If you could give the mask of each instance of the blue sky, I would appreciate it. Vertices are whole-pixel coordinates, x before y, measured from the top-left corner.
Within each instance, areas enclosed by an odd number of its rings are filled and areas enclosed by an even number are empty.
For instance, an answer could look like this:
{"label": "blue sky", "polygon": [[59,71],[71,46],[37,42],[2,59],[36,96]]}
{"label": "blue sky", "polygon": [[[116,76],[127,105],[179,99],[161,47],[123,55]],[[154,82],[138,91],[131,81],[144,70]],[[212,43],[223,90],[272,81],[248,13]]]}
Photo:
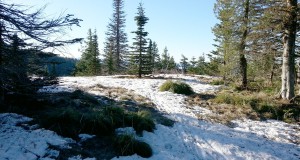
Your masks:
{"label": "blue sky", "polygon": [[[214,0],[142,0],[146,14],[149,20],[145,27],[149,34],[148,38],[150,38],[158,44],[160,54],[166,46],[171,54],[177,62],[180,60],[182,54],[186,55],[189,59],[193,56],[198,57],[204,53],[206,54],[213,50],[213,45],[212,47],[214,37],[210,29],[218,22],[213,13]],[[21,4],[38,7],[48,4],[45,15],[56,16],[63,12],[73,14],[78,18],[82,19],[81,27],[75,27],[67,33],[69,37],[86,37],[88,28],[97,29],[99,40],[99,45],[102,55],[103,43],[105,38],[105,34],[109,20],[112,16],[112,0],[47,0],[5,0],[10,3],[15,2]],[[136,24],[134,21],[134,17],[137,11],[137,7],[141,0],[124,0],[125,3],[124,10],[126,14],[126,26],[125,30],[128,35],[129,45],[132,45],[132,39],[134,35],[130,32],[136,30]],[[78,44],[67,47],[63,54],[72,57],[80,57],[81,52],[77,51],[82,47]]]}

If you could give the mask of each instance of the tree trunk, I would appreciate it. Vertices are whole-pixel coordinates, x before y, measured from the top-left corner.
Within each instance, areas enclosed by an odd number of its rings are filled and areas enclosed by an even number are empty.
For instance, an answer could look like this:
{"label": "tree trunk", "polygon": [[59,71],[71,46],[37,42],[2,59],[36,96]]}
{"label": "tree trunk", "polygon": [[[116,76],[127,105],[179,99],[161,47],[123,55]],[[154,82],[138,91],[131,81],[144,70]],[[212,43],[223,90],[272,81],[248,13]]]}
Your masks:
{"label": "tree trunk", "polygon": [[3,72],[4,74],[3,66],[4,68],[3,63],[3,42],[2,37],[3,29],[1,21],[0,23],[0,102],[1,104],[4,100],[4,90],[3,86],[4,88],[3,75],[4,77]]}
{"label": "tree trunk", "polygon": [[295,95],[294,87],[295,83],[295,56],[294,58],[295,50],[296,31],[297,29],[297,0],[286,0],[287,2],[287,6],[288,14],[285,20],[284,21],[284,28],[285,26],[283,37],[283,53],[282,57],[283,61],[282,66],[282,75],[281,98],[284,99],[290,99],[294,97]]}
{"label": "tree trunk", "polygon": [[242,78],[242,89],[247,89],[247,61],[245,56],[246,40],[246,39],[248,35],[248,28],[249,14],[249,10],[250,0],[246,0],[244,8],[245,9],[244,14],[244,21],[243,23],[244,29],[242,37],[241,42],[239,49],[240,59],[240,71]]}

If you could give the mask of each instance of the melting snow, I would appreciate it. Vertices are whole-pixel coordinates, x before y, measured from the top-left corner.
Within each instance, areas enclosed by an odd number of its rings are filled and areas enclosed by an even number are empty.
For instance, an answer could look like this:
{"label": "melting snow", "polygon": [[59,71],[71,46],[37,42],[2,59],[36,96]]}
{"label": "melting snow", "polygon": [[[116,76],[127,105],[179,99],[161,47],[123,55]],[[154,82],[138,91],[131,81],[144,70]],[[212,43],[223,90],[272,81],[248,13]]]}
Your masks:
{"label": "melting snow", "polygon": [[[98,84],[109,87],[120,87],[125,88],[150,99],[157,107],[161,112],[166,113],[166,116],[176,121],[173,127],[168,127],[157,124],[154,133],[149,132],[145,132],[141,139],[151,145],[153,152],[153,156],[149,159],[166,159],[179,160],[186,159],[190,160],[207,159],[275,159],[300,160],[300,146],[290,142],[297,142],[300,137],[299,133],[300,129],[299,125],[293,125],[278,121],[270,120],[261,122],[249,120],[237,120],[232,122],[236,127],[232,128],[219,124],[202,121],[199,121],[194,113],[206,114],[210,114],[210,111],[199,106],[193,109],[187,107],[184,102],[185,96],[166,92],[159,92],[158,87],[167,80],[151,79],[124,79],[113,77],[61,77],[59,86],[50,86],[45,89],[40,90],[40,92],[49,92],[66,91],[71,92],[78,88],[94,94],[98,93],[92,91],[92,87]],[[220,86],[213,86],[200,82],[196,77],[192,77],[177,75],[167,75],[171,78],[178,78],[185,81],[198,93],[210,92],[214,92],[218,90]],[[3,149],[3,145],[1,145],[0,152],[1,158],[4,151],[14,153],[16,145]],[[131,156],[115,158],[114,159],[134,160],[144,159],[136,155]],[[18,152],[18,154],[26,154],[23,152]],[[28,156],[34,157],[34,155],[30,154]],[[76,159],[81,157],[73,157]],[[23,150],[21,148],[16,150]],[[25,143],[30,145],[31,143]]]}

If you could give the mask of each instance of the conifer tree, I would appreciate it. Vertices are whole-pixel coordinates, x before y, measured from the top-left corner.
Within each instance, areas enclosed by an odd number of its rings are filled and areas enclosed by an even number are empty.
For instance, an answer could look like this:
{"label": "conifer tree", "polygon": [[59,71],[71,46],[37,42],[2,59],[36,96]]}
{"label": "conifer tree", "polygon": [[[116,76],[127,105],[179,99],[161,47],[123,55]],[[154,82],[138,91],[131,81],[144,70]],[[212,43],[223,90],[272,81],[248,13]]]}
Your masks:
{"label": "conifer tree", "polygon": [[82,56],[80,60],[76,65],[76,69],[75,74],[81,76],[89,76],[100,75],[101,73],[101,66],[99,56],[100,55],[98,45],[98,41],[97,43],[98,38],[96,33],[96,29],[93,34],[90,28],[88,31],[88,35],[85,48],[82,54]]}
{"label": "conifer tree", "polygon": [[167,47],[165,47],[163,53],[161,55],[161,69],[167,71],[169,67],[170,57],[170,55],[169,55]]}
{"label": "conifer tree", "polygon": [[134,19],[136,22],[137,26],[137,30],[132,32],[133,33],[135,33],[136,37],[134,38],[132,55],[131,60],[133,63],[137,63],[138,69],[137,74],[140,79],[142,74],[147,74],[150,72],[148,66],[149,66],[150,58],[147,54],[147,50],[148,50],[146,37],[148,34],[149,33],[145,31],[144,27],[147,22],[148,22],[149,18],[145,16],[145,12],[142,3],[139,3],[138,10],[137,14]]}
{"label": "conifer tree", "polygon": [[188,58],[186,58],[183,54],[182,56],[181,54],[182,58],[180,62],[182,73],[182,74],[186,74],[189,63],[188,65]]}
{"label": "conifer tree", "polygon": [[152,51],[153,55],[153,61],[152,59],[154,66],[154,70],[158,71],[159,70],[161,69],[161,61],[159,53],[158,47],[156,42],[153,42],[152,49],[153,47]]}
{"label": "conifer tree", "polygon": [[[124,30],[125,26],[125,12],[123,11],[124,5],[124,1],[122,0],[113,0],[113,12],[112,19],[110,19],[110,22],[107,27],[108,31],[106,33],[106,40],[104,44],[104,61],[106,61],[105,66],[109,74],[116,72],[118,73],[122,71],[126,68],[126,59],[128,50],[127,39],[127,35]],[[113,63],[113,67],[111,66],[111,62]],[[110,59],[113,57],[113,60]]]}

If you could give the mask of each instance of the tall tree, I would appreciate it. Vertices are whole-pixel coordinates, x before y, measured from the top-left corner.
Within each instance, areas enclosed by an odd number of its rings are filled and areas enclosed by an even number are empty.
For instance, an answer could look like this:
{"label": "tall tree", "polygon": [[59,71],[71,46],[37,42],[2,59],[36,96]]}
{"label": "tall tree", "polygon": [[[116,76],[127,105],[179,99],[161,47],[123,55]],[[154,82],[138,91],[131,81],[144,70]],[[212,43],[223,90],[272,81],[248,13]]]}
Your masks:
{"label": "tall tree", "polygon": [[226,1],[221,0],[217,0],[214,7],[214,10],[216,17],[221,21],[217,24],[216,24],[212,30],[216,38],[215,39],[216,43],[214,46],[216,47],[216,51],[212,52],[214,58],[220,59],[217,61],[220,62],[219,67],[219,69],[223,77],[224,82],[225,81],[230,78],[232,74],[233,69],[234,71],[237,65],[236,63],[237,61],[237,53],[235,47],[237,43],[236,36],[235,34],[237,29],[236,30],[235,14],[235,5],[234,5],[232,0]]}
{"label": "tall tree", "polygon": [[145,12],[142,3],[139,3],[138,10],[137,14],[134,19],[136,22],[137,26],[137,30],[132,32],[133,33],[135,33],[136,37],[134,38],[133,47],[133,55],[132,55],[138,64],[138,77],[141,78],[142,73],[143,75],[144,68],[143,68],[145,64],[149,62],[149,56],[147,56],[147,48],[148,50],[146,36],[148,35],[148,31],[147,33],[144,28],[146,23],[148,22],[149,18],[145,16]]}
{"label": "tall tree", "polygon": [[248,23],[249,25],[249,16],[250,4],[250,0],[245,0],[243,6],[243,15],[241,29],[242,34],[240,42],[238,49],[239,53],[240,73],[242,77],[242,88],[245,89],[247,88],[247,60],[245,54],[246,56],[246,40],[248,36],[248,32],[249,28]]}
{"label": "tall tree", "polygon": [[295,47],[297,28],[297,16],[299,8],[298,7],[297,0],[286,0],[286,5],[284,8],[286,14],[283,18],[283,33],[282,37],[283,45],[283,49],[282,60],[283,58],[282,67],[282,74],[281,76],[282,80],[281,93],[281,97],[284,99],[290,99],[294,97],[295,95],[294,91],[295,83]]}
{"label": "tall tree", "polygon": [[88,31],[88,35],[85,48],[83,52],[80,60],[76,65],[76,69],[75,73],[76,75],[85,76],[85,75],[89,76],[96,75],[100,75],[101,73],[101,66],[99,56],[100,55],[98,47],[98,41],[97,43],[98,38],[95,29],[94,33],[93,33],[90,28]]}
{"label": "tall tree", "polygon": [[110,68],[109,71],[110,73],[114,71],[116,72],[120,72],[125,69],[126,65],[125,58],[128,50],[127,39],[127,35],[124,30],[125,26],[125,12],[123,11],[124,5],[124,1],[122,0],[113,0],[113,12],[112,19],[110,19],[110,22],[107,26],[108,30],[106,33],[106,41],[104,44],[105,61],[110,62],[112,61],[108,59],[110,58],[112,53],[114,58],[112,62],[113,62],[114,70],[111,70],[111,67],[107,66],[106,67]]}

